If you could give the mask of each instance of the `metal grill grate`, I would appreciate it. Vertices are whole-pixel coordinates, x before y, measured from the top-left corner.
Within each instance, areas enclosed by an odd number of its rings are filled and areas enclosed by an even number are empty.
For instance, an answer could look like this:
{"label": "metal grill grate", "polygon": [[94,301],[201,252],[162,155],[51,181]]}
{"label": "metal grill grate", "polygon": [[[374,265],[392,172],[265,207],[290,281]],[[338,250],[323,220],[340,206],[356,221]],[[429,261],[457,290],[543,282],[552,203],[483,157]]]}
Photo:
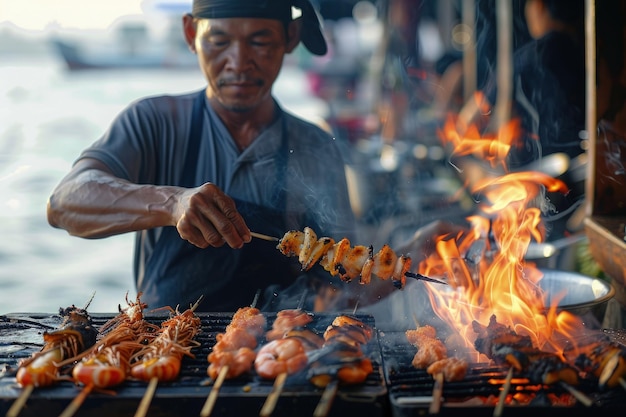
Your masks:
{"label": "metal grill grate", "polygon": [[[433,377],[424,370],[417,370],[410,364],[417,349],[408,343],[403,332],[387,332],[379,334],[385,379],[387,384],[392,415],[397,417],[422,415],[428,412],[432,400],[434,383]],[[585,380],[574,388],[592,400],[593,404],[590,408],[580,404],[565,386],[559,384],[547,386],[531,384],[521,378],[514,378],[509,393],[515,395],[515,399],[506,406],[503,416],[518,415],[566,415],[571,416],[574,411],[589,413],[593,408],[604,411],[623,410],[626,405],[626,394],[621,388],[600,392],[591,381]],[[454,382],[444,382],[442,393],[443,400],[440,415],[460,415],[470,413],[474,415],[492,415],[507,375],[507,369],[501,367],[482,364],[470,364],[467,375],[463,380]]]}
{"label": "metal grill grate", "polygon": [[[198,415],[212,387],[207,374],[207,356],[215,343],[217,334],[225,331],[233,313],[200,313],[202,331],[196,338],[202,345],[192,350],[195,358],[183,357],[180,378],[175,382],[159,384],[151,405],[150,414],[159,416]],[[60,319],[55,315],[15,314],[4,317],[0,324],[0,371],[4,363],[5,372],[0,381],[0,414],[4,414],[22,390],[16,385],[14,376],[18,361],[41,349],[43,326],[57,327]],[[340,416],[360,410],[367,416],[387,416],[388,406],[386,387],[384,383],[378,340],[374,337],[362,351],[373,361],[374,371],[362,386],[340,386],[328,415]],[[252,373],[233,380],[226,380],[221,388],[212,416],[229,415],[257,415],[265,400],[272,390],[274,381],[264,380]],[[146,389],[146,384],[139,381],[128,381],[113,390],[115,394],[95,392],[89,395],[77,415],[93,416],[104,415],[133,416]],[[312,415],[324,391],[310,384],[304,373],[288,377],[273,416]],[[51,388],[35,390],[20,416],[59,415],[79,391],[72,382],[61,382]],[[315,331],[322,332],[338,314],[314,314],[314,320],[307,326]],[[111,314],[91,314],[97,328],[110,318]],[[148,321],[160,325],[165,316],[147,315]],[[365,323],[374,327],[374,318],[366,315],[356,315]],[[265,313],[269,329],[276,317],[276,313]],[[106,412],[99,408],[106,404]]]}

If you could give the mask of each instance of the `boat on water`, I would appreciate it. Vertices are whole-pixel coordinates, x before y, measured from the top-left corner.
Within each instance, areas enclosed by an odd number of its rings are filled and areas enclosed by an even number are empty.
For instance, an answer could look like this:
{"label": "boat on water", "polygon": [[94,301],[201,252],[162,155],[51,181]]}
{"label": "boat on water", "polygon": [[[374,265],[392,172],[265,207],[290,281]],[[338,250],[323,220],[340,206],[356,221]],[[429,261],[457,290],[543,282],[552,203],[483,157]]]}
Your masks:
{"label": "boat on water", "polygon": [[50,39],[51,46],[56,54],[61,57],[69,70],[138,68],[197,69],[197,57],[189,50],[184,38],[181,19],[183,14],[190,9],[190,1],[154,2],[143,14],[122,16],[106,30],[95,32],[70,32],[58,33]]}
{"label": "boat on water", "polygon": [[50,40],[54,50],[63,60],[69,70],[104,69],[141,68],[197,69],[197,58],[189,49],[185,42],[179,20],[170,23],[171,27],[167,28],[159,35],[149,28],[146,22],[139,20],[128,20],[101,34],[91,34],[91,37],[74,35],[56,36]]}

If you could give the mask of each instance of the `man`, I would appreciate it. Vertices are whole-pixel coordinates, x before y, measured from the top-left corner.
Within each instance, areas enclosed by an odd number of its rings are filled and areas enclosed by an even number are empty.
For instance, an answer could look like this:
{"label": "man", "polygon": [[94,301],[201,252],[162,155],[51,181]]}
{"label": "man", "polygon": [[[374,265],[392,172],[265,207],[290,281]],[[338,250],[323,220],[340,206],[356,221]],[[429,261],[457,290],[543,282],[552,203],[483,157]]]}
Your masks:
{"label": "man", "polygon": [[[50,196],[47,209],[49,224],[84,238],[99,238],[136,231],[134,267],[136,288],[150,308],[190,304],[203,297],[199,311],[231,311],[251,303],[262,289],[257,305],[272,309],[273,298],[295,281],[300,265],[277,252],[276,243],[252,238],[250,231],[280,237],[288,230],[310,226],[321,235],[351,238],[355,221],[350,207],[342,157],[332,137],[320,129],[282,110],[272,95],[272,86],[280,71],[285,54],[292,52],[301,40],[312,53],[325,55],[326,46],[315,10],[306,0],[194,0],[191,13],[183,17],[184,35],[191,51],[198,55],[198,61],[209,85],[201,91],[182,95],[145,98],[129,105],[114,121],[107,132],[81,155]],[[292,4],[301,9],[301,17],[292,21]],[[311,288],[302,285],[300,293]]]}

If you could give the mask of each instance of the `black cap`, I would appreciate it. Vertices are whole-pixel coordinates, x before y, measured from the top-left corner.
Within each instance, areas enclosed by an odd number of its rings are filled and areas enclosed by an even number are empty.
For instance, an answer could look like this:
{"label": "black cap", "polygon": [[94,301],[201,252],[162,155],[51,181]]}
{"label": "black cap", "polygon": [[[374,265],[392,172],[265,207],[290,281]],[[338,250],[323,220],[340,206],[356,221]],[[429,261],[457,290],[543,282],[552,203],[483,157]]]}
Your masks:
{"label": "black cap", "polygon": [[324,55],[327,51],[327,46],[322,31],[322,19],[309,0],[193,0],[192,15],[198,18],[217,18],[246,17],[276,19],[286,23],[292,22],[292,6],[301,10],[302,15],[298,19],[302,19],[301,40],[305,47],[312,53],[318,55]]}
{"label": "black cap", "polygon": [[326,41],[322,32],[322,24],[323,20],[316,9],[313,6],[309,0],[293,0],[293,6],[301,9],[303,22],[301,32],[301,41],[310,52],[316,55],[325,55],[327,52],[327,46]]}

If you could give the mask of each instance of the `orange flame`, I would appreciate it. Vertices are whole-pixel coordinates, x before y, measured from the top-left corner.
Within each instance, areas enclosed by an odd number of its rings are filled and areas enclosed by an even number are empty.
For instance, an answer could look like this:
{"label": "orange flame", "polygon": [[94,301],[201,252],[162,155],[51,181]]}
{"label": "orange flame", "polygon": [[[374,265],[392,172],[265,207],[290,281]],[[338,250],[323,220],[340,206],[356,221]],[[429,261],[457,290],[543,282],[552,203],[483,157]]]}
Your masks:
{"label": "orange flame", "polygon": [[[427,284],[430,299],[436,314],[461,335],[467,346],[472,348],[476,336],[471,324],[475,320],[486,326],[491,315],[495,314],[498,321],[511,327],[518,333],[530,336],[538,348],[560,352],[583,325],[579,318],[565,311],[557,312],[557,300],[550,306],[545,306],[545,296],[538,284],[543,274],[531,263],[525,263],[524,258],[531,241],[543,242],[544,226],[541,219],[542,192],[568,192],[564,182],[538,172],[507,172],[505,159],[519,137],[519,122],[514,120],[505,125],[494,135],[481,137],[476,128],[471,126],[462,135],[456,130],[457,120],[451,116],[440,133],[442,140],[453,146],[452,154],[458,156],[472,155],[490,163],[492,167],[503,166],[505,174],[497,178],[487,178],[476,182],[471,191],[484,197],[479,209],[485,216],[468,216],[470,229],[455,236],[445,235],[437,238],[436,251],[419,264],[419,273],[429,276],[447,277],[450,287]],[[478,252],[478,263],[471,259],[471,251]]]}

